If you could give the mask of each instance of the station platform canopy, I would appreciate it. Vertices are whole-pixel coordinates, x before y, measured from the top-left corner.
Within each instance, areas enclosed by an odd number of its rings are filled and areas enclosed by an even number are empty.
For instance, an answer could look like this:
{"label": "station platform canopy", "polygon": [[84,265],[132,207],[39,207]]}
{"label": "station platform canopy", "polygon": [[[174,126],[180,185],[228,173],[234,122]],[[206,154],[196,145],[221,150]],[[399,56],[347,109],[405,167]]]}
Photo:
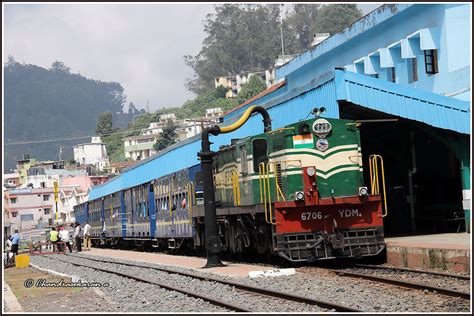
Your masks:
{"label": "station platform canopy", "polygon": [[413,88],[413,87],[401,85],[372,77],[338,69],[336,69],[334,78],[336,90],[336,99],[339,101],[345,101],[371,109],[403,118],[420,122],[439,128],[450,130],[464,134],[470,134],[471,113],[470,108],[470,103],[468,102]]}

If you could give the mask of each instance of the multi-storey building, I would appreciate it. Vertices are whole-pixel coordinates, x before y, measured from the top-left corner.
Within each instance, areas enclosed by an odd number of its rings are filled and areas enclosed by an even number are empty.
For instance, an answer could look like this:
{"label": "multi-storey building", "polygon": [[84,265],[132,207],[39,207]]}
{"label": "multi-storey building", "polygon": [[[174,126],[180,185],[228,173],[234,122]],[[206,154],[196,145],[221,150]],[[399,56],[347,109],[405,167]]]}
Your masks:
{"label": "multi-storey building", "polygon": [[135,136],[128,137],[123,139],[124,143],[124,148],[125,158],[135,160],[140,160],[145,159],[155,154],[157,152],[152,148],[159,137],[159,134],[153,133],[152,134]]}
{"label": "multi-storey building", "polygon": [[[4,191],[4,219],[10,222],[11,231],[17,229],[21,232],[39,228],[54,224],[54,216],[56,211],[53,192],[53,188],[23,188],[19,189],[13,189]],[[71,189],[65,188],[60,188],[67,192]]]}
{"label": "multi-storey building", "polygon": [[260,77],[264,81],[268,87],[274,84],[275,78],[275,69],[270,69],[268,70],[264,70],[253,72],[243,72],[239,74],[226,76],[215,78],[215,87],[223,86],[229,90],[226,93],[226,98],[232,98],[236,97],[241,90],[243,85],[247,83],[250,78],[255,75]]}
{"label": "multi-storey building", "polygon": [[19,174],[19,179],[20,185],[25,183],[26,181],[27,173],[28,169],[36,163],[36,159],[31,159],[29,158],[29,154],[25,154],[22,156],[24,156],[22,160],[17,161],[16,169]]}
{"label": "multi-storey building", "polygon": [[93,165],[97,170],[101,171],[109,167],[109,161],[107,156],[106,145],[102,142],[100,137],[93,137],[90,143],[79,144],[73,147],[74,153],[74,160],[78,163],[82,165]]}
{"label": "multi-storey building", "polygon": [[150,123],[149,127],[142,130],[142,135],[128,137],[123,139],[124,143],[124,148],[125,158],[135,160],[141,160],[157,154],[153,147],[156,142],[159,138],[165,127],[170,124],[173,124],[177,127],[175,131],[178,136],[178,141],[182,141],[193,137],[201,133],[203,127],[206,127],[210,124],[217,123],[223,114],[222,108],[212,108],[206,110],[205,116],[201,118],[178,120],[174,113],[165,114],[161,115],[159,121]]}
{"label": "multi-storey building", "polygon": [[4,183],[4,187],[7,188],[14,188],[19,186],[20,184],[20,177],[19,173],[11,173],[9,174],[5,174],[3,175]]}

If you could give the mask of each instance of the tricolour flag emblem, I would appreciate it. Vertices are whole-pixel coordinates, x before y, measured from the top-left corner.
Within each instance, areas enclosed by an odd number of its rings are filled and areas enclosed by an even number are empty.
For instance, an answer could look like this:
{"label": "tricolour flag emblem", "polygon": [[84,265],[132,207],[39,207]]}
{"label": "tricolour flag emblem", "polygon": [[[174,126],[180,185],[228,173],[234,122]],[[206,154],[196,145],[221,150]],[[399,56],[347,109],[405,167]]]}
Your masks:
{"label": "tricolour flag emblem", "polygon": [[296,148],[314,148],[313,135],[311,134],[307,134],[303,135],[299,135],[293,136],[293,147]]}

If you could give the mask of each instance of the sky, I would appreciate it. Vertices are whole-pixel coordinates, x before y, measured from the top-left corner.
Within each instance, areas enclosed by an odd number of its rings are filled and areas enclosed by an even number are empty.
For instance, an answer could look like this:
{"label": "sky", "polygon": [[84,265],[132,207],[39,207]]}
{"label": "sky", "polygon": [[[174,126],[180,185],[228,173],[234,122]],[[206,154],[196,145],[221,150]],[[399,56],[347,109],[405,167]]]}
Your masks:
{"label": "sky", "polygon": [[[146,108],[147,101],[151,112],[163,107],[180,107],[185,101],[196,97],[184,87],[185,80],[192,77],[193,72],[184,62],[184,55],[196,55],[200,50],[205,35],[202,22],[207,14],[214,12],[214,3],[77,3],[72,4],[36,3],[3,3],[3,61],[11,54],[18,62],[37,65],[47,68],[56,60],[62,61],[74,73],[79,73],[85,77],[108,82],[118,82],[123,86],[128,102],[132,101],[137,108]],[[380,5],[375,3],[358,5],[365,15]],[[127,104],[123,110],[129,109]]]}

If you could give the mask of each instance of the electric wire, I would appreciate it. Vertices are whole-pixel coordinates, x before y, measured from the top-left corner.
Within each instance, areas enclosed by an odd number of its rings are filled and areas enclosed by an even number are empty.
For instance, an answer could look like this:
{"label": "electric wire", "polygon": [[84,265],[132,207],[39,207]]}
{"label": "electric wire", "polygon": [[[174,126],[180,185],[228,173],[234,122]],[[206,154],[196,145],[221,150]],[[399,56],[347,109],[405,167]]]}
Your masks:
{"label": "electric wire", "polygon": [[[65,136],[63,135],[61,138],[49,139],[47,137],[34,139],[16,140],[4,143],[5,146],[12,145],[19,145],[39,143],[52,142],[71,140],[89,138],[99,136],[95,134],[94,135],[74,136],[75,135]],[[132,133],[138,131],[140,131],[145,128],[139,128],[135,129],[127,129],[110,133],[105,133],[101,135],[101,137],[105,137],[117,134],[127,133],[128,132]],[[147,135],[142,135],[145,136]]]}

